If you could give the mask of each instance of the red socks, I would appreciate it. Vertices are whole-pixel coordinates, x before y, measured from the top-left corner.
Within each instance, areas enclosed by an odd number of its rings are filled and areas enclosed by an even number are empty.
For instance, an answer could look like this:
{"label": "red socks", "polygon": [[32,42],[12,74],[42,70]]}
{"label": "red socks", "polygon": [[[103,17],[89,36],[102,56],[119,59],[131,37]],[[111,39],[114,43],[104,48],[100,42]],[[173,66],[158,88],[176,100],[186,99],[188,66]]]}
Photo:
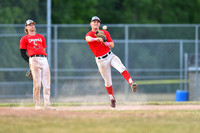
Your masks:
{"label": "red socks", "polygon": [[[133,81],[130,75],[127,70],[123,71],[122,74],[123,76],[130,85]],[[112,84],[110,87],[106,87],[110,100],[115,99],[113,92]]]}
{"label": "red socks", "polygon": [[110,87],[106,87],[110,100],[115,99],[114,94],[113,96],[113,91],[112,84]]}
{"label": "red socks", "polygon": [[132,80],[130,75],[127,70],[123,71],[122,74],[123,76],[129,84],[133,82],[133,80]]}

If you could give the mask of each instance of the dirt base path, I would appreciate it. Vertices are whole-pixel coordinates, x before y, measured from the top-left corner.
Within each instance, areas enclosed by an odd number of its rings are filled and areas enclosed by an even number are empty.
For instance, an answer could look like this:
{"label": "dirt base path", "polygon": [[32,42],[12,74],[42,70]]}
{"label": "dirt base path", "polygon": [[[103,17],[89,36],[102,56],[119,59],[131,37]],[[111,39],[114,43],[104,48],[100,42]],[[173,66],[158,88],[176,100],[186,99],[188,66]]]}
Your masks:
{"label": "dirt base path", "polygon": [[[119,105],[113,110],[200,110],[200,105],[129,105]],[[97,106],[78,106],[62,107],[52,107],[52,110],[61,111],[71,111],[88,110],[110,110],[112,109],[108,106],[101,106],[95,105]],[[0,107],[0,113],[1,111],[2,110],[30,110],[34,110],[34,107]]]}
{"label": "dirt base path", "polygon": [[[200,110],[200,105],[129,105],[118,105],[114,110],[147,110]],[[108,106],[100,106],[96,105],[98,106],[79,106],[61,107],[52,107],[52,109],[48,111],[80,111],[84,111],[90,110],[88,111],[103,110],[110,110],[112,109]],[[26,111],[24,112],[31,111],[37,111],[33,108],[35,107],[0,107],[0,115],[3,111],[5,113],[11,111],[22,111],[20,112]],[[46,110],[42,110],[40,111],[44,111]]]}
{"label": "dirt base path", "polygon": [[[35,110],[34,107],[0,107],[0,117],[3,116],[9,116],[24,117],[45,116],[64,117],[104,117],[105,114],[105,118],[106,117],[110,115],[114,115],[116,113],[106,113],[104,114],[96,112],[94,111],[108,110],[108,111],[112,109],[108,106],[72,106],[68,107],[51,107],[54,109],[50,110]],[[134,111],[141,110],[200,110],[200,105],[130,105],[132,106],[124,105],[119,105],[112,111],[126,111],[130,110]],[[83,111],[93,111],[89,113]]]}

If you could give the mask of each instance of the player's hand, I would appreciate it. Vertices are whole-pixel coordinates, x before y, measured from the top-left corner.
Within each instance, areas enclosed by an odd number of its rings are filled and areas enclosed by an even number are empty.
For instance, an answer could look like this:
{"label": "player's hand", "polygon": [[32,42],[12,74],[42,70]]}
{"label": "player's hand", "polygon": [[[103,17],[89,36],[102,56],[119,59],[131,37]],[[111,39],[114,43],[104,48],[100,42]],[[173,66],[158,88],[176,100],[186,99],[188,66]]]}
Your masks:
{"label": "player's hand", "polygon": [[103,42],[103,39],[101,38],[96,38],[96,41],[99,42]]}

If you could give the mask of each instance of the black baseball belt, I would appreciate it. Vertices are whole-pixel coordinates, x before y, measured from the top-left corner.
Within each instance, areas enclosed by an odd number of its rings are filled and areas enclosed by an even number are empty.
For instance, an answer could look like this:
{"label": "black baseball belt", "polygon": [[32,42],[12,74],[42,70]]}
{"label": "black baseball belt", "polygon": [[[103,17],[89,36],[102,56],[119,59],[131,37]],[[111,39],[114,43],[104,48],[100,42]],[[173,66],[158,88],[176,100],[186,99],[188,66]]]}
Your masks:
{"label": "black baseball belt", "polygon": [[108,53],[102,56],[98,57],[98,59],[103,59],[107,57],[107,56],[111,54],[111,51],[108,52]]}
{"label": "black baseball belt", "polygon": [[33,55],[30,57],[47,57],[44,55]]}

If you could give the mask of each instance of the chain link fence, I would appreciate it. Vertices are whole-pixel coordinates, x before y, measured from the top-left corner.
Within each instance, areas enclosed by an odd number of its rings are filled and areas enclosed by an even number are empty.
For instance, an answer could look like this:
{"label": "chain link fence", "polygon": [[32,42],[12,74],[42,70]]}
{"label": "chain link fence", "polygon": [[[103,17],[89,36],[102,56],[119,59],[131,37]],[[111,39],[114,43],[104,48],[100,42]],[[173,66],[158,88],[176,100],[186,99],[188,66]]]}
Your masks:
{"label": "chain link fence", "polygon": [[[115,46],[112,50],[121,60],[134,80],[139,85],[138,92],[133,94],[129,86],[118,71],[112,68],[113,86],[115,95],[121,102],[126,101],[161,101],[166,100],[173,101],[175,98],[175,93],[177,89],[188,90],[188,72],[184,67],[189,67],[187,61],[185,63],[184,54],[193,55],[199,51],[198,33],[199,31],[198,25],[146,25],[108,24],[108,29],[115,44]],[[86,34],[90,29],[90,25],[73,25],[52,25],[51,44],[51,51],[48,59],[50,63],[51,71],[51,96],[54,101],[67,101],[96,102],[107,101],[108,98],[104,83],[97,68],[94,57],[88,46],[86,41],[84,39]],[[26,78],[25,74],[28,69],[28,65],[21,57],[19,49],[19,43],[20,39],[24,34],[24,25],[0,25],[0,99],[27,98],[32,98],[32,81]],[[38,34],[43,34],[46,38],[46,25],[41,25],[37,24],[36,26]],[[196,91],[198,88],[198,83],[197,85]]]}

